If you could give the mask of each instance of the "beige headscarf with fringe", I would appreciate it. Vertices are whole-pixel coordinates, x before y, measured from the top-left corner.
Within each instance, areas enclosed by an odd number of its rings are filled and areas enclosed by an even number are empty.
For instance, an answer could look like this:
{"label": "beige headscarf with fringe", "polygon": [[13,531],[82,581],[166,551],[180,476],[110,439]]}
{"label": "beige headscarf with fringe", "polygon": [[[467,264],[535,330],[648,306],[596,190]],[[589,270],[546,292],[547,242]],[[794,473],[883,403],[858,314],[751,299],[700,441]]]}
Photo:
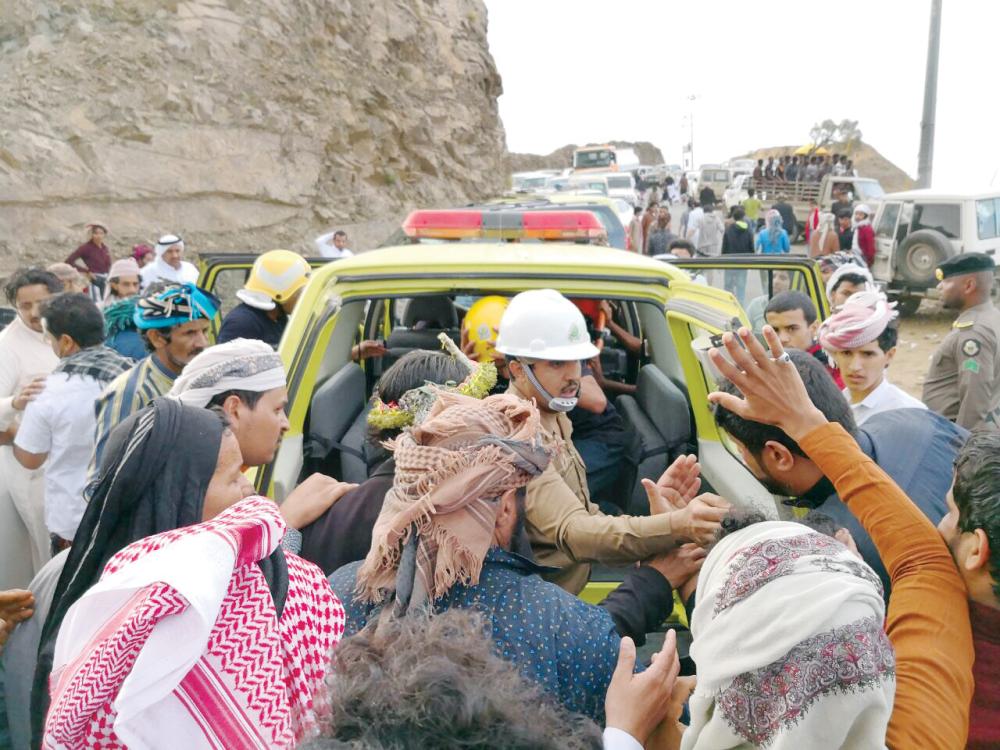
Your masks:
{"label": "beige headscarf with fringe", "polygon": [[481,400],[442,390],[425,421],[408,430],[386,445],[395,457],[395,478],[373,530],[373,544],[357,576],[357,595],[362,601],[381,602],[393,591],[402,607],[425,604],[444,595],[455,583],[476,584],[493,537],[500,497],[509,490],[521,487],[544,470],[550,458],[539,442],[540,416],[534,404],[512,395],[497,395]]}

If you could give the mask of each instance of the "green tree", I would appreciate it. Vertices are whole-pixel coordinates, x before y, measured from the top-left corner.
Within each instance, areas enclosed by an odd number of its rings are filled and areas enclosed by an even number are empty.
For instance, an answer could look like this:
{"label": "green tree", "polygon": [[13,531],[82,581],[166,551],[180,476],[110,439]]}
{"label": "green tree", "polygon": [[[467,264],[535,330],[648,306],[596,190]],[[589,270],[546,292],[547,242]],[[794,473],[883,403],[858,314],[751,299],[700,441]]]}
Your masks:
{"label": "green tree", "polygon": [[810,129],[809,134],[813,153],[820,148],[824,148],[834,143],[843,145],[850,154],[862,139],[862,133],[858,126],[858,121],[854,120],[844,119],[838,123],[831,119],[826,119],[817,123]]}

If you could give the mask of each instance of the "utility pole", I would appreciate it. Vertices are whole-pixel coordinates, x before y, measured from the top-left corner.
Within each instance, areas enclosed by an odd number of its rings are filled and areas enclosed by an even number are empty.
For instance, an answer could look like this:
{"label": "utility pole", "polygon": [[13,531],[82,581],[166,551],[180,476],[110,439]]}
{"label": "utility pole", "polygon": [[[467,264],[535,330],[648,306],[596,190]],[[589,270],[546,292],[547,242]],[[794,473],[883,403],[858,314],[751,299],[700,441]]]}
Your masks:
{"label": "utility pole", "polygon": [[933,155],[935,130],[936,100],[942,4],[942,0],[931,0],[931,12],[926,71],[923,110],[921,129],[920,149],[918,159],[918,188],[929,188],[932,180]]}

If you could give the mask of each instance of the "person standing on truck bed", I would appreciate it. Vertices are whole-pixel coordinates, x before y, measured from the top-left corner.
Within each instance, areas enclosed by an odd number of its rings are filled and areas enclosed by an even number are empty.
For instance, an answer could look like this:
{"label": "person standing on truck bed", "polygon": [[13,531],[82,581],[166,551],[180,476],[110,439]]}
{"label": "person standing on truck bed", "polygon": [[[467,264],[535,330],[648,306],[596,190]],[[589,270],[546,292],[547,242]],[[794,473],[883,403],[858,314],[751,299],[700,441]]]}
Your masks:
{"label": "person standing on truck bed", "polygon": [[946,309],[958,309],[960,313],[951,330],[935,352],[923,388],[922,399],[928,408],[968,429],[984,426],[1000,430],[1000,313],[991,300],[995,269],[994,259],[984,253],[970,252],[954,256],[940,263],[936,271],[942,306]]}
{"label": "person standing on truck bed", "polygon": [[813,156],[808,158],[807,165],[804,171],[804,181],[809,182],[814,182],[818,181],[818,157]]}
{"label": "person standing on truck bed", "polygon": [[757,165],[754,169],[752,175],[753,180],[758,181],[762,180],[764,176],[763,165],[763,159],[757,159]]}
{"label": "person standing on truck bed", "polygon": [[793,182],[797,181],[799,178],[799,165],[797,156],[792,156],[790,163],[786,166],[785,173],[786,181]]}

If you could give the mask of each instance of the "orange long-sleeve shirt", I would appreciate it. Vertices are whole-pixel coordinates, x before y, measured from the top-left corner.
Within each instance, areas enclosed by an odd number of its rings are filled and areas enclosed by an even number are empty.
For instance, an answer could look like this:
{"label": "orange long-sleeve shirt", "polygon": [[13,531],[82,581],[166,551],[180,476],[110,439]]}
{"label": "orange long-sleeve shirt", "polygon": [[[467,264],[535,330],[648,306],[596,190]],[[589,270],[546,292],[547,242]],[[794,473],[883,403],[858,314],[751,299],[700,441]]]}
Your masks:
{"label": "orange long-sleeve shirt", "polygon": [[902,491],[858,446],[854,439],[839,425],[831,423],[812,431],[798,444],[834,485],[840,497],[870,535],[891,578],[892,590],[887,616],[886,631],[896,651],[896,696],[885,742],[893,750],[955,750],[965,747],[969,722],[969,707],[973,692],[972,670],[974,654],[966,588],[946,545],[935,528]]}

